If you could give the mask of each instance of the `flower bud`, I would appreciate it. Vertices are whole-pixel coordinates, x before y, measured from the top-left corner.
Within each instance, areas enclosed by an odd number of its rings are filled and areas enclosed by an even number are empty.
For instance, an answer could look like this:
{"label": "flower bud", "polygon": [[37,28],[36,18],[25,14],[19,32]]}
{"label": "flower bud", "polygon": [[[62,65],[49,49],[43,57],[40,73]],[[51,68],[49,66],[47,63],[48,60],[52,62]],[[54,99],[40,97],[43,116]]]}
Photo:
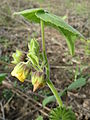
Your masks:
{"label": "flower bud", "polygon": [[37,89],[42,87],[45,86],[46,82],[45,79],[45,75],[43,73],[39,72],[34,72],[36,73],[33,73],[32,77],[32,81],[33,87],[34,85],[33,91],[36,91]]}
{"label": "flower bud", "polygon": [[17,49],[15,54],[14,52],[12,56],[14,60],[11,62],[14,64],[18,64],[20,62],[24,61],[25,57],[25,55],[22,51],[18,50]]}
{"label": "flower bud", "polygon": [[11,73],[11,75],[16,77],[17,78],[22,82],[24,82],[24,81],[29,74],[30,70],[30,69],[25,62],[21,62],[17,64]]}
{"label": "flower bud", "polygon": [[30,43],[28,43],[29,53],[32,53],[38,56],[39,52],[39,45],[36,39],[31,39]]}

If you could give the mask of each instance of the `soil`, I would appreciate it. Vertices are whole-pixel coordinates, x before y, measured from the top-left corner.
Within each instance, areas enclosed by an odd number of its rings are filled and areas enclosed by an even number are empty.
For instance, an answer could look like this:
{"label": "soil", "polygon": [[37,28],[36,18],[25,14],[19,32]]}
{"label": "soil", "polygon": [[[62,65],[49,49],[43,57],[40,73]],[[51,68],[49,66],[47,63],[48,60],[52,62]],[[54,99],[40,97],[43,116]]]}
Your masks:
{"label": "soil", "polygon": [[44,109],[42,106],[42,102],[45,97],[48,96],[52,95],[52,94],[50,90],[46,85],[45,87],[40,89],[33,93],[32,89],[33,89],[30,79],[27,79],[23,84],[19,82],[16,78],[12,77],[11,74],[10,74],[14,66],[11,63],[12,57],[12,53],[15,52],[16,48],[20,49],[26,52],[27,52],[28,48],[28,42],[31,38],[35,37],[41,45],[41,34],[40,25],[35,24],[26,22],[26,21],[18,16],[14,18],[12,14],[16,11],[20,11],[25,9],[32,8],[42,7],[51,12],[62,17],[67,16],[68,17],[64,20],[67,22],[82,33],[86,38],[86,42],[80,41],[80,39],[77,40],[75,46],[75,55],[72,57],[70,54],[64,37],[62,37],[58,31],[51,28],[45,27],[45,34],[46,46],[47,54],[50,65],[51,75],[51,79],[54,84],[56,88],[59,92],[61,91],[71,83],[74,81],[77,67],[78,67],[78,73],[77,78],[79,78],[83,77],[87,79],[87,84],[81,88],[80,89],[68,92],[66,96],[62,97],[64,104],[71,106],[76,115],[77,119],[78,120],[90,120],[90,78],[87,76],[90,76],[90,52],[88,54],[87,49],[88,47],[89,51],[90,51],[89,47],[90,31],[90,13],[89,8],[90,4],[89,0],[77,0],[75,1],[67,0],[60,1],[62,0],[39,0],[35,1],[31,0],[22,0],[24,1],[18,0],[19,1],[11,0],[13,1],[7,0],[0,0],[0,17],[1,15],[0,22],[0,73],[7,73],[7,77],[6,77],[4,82],[3,83],[0,87],[0,120],[34,120],[39,116],[37,115],[42,115],[44,118],[44,120],[48,120],[48,117],[50,110],[58,105],[56,102],[49,103]]}

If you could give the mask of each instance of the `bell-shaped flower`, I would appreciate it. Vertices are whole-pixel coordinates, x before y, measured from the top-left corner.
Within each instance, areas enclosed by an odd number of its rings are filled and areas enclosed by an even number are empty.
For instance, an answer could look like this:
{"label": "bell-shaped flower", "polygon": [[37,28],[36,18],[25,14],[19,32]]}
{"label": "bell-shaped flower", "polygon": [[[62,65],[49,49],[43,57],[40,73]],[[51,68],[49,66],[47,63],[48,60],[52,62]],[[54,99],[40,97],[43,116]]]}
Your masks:
{"label": "bell-shaped flower", "polygon": [[24,62],[21,62],[16,65],[11,73],[11,75],[16,77],[17,78],[22,82],[24,82],[25,78],[26,79],[30,72],[30,68],[27,66],[29,65]]}
{"label": "bell-shaped flower", "polygon": [[19,64],[17,63],[21,62],[25,60],[25,55],[22,51],[18,50],[16,50],[16,52],[12,54],[13,59],[12,63],[15,64]]}
{"label": "bell-shaped flower", "polygon": [[32,74],[32,83],[34,87],[33,90],[34,92],[38,89],[45,86],[46,82],[45,80],[45,76],[44,73],[40,72],[36,72]]}

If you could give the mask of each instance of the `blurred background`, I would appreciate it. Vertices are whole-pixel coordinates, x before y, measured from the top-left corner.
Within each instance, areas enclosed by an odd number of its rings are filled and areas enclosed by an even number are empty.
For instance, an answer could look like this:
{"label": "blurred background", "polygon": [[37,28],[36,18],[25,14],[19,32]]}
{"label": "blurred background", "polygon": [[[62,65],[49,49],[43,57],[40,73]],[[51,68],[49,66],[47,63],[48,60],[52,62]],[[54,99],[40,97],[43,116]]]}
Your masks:
{"label": "blurred background", "polygon": [[[36,119],[38,115],[43,115],[45,120],[48,120],[48,112],[51,110],[49,109],[58,105],[55,102],[50,104],[45,108],[42,107],[42,104],[38,104],[46,97],[50,95],[52,95],[50,90],[49,90],[47,86],[44,88],[40,90],[35,93],[32,92],[32,85],[29,79],[23,84],[22,84],[15,78],[11,77],[10,72],[12,71],[13,67],[11,63],[12,58],[12,54],[17,48],[26,52],[28,48],[27,45],[31,38],[36,38],[40,44],[41,45],[41,34],[40,26],[39,24],[29,23],[19,16],[14,17],[12,13],[28,9],[41,7],[65,19],[66,22],[83,34],[86,39],[86,41],[81,40],[80,42],[79,38],[76,42],[75,56],[73,57],[69,54],[67,45],[64,37],[61,36],[58,31],[54,30],[53,28],[45,27],[45,34],[47,54],[51,68],[51,78],[56,87],[58,91],[62,90],[72,82],[75,77],[75,76],[80,77],[84,76],[88,76],[90,72],[90,0],[0,0],[0,73],[7,73],[7,77],[5,78],[6,82],[6,85],[1,85],[0,88],[0,120],[34,120]],[[68,93],[68,100],[67,104],[69,105],[70,104],[74,110],[76,114],[78,120],[90,120],[90,78],[88,79],[89,83],[87,85],[78,91],[73,91],[76,93]],[[67,96],[64,97],[66,98],[62,98],[65,104],[67,100]],[[77,74],[76,75],[77,68],[78,70]]]}

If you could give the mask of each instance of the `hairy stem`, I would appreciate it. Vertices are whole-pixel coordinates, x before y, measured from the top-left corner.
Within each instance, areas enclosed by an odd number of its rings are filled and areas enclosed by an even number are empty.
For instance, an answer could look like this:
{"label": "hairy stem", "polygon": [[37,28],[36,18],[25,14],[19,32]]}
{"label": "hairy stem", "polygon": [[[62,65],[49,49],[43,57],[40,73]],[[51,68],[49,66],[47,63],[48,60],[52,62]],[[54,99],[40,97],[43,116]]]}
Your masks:
{"label": "hairy stem", "polygon": [[56,98],[57,102],[58,102],[59,106],[63,106],[63,104],[61,98],[60,98],[58,93],[51,80],[50,79],[50,69],[47,57],[46,53],[45,44],[44,31],[44,23],[41,19],[41,27],[42,41],[42,45],[43,57],[46,64],[46,71],[47,77],[47,81],[46,81],[49,87],[53,93]]}

